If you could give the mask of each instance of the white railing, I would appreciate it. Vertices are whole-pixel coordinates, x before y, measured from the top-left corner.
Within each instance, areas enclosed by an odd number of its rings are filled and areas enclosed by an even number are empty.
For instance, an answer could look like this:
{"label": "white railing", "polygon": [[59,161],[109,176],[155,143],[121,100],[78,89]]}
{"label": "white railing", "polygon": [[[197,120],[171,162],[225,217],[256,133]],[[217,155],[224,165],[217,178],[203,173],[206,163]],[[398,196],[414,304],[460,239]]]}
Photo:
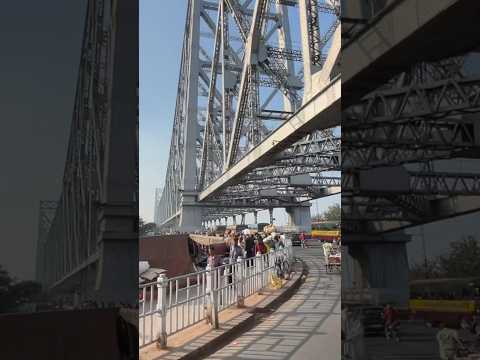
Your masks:
{"label": "white railing", "polygon": [[269,254],[260,255],[247,259],[239,258],[235,264],[222,265],[211,269],[207,266],[207,270],[175,277],[169,279],[162,273],[156,282],[139,285],[139,346],[142,347],[157,341],[161,347],[166,347],[168,337],[207,318],[214,328],[218,328],[218,313],[223,310],[235,304],[239,307],[243,306],[245,298],[264,289],[269,283],[275,270],[275,259],[280,258],[293,259],[292,247],[288,246],[277,251],[271,250]]}

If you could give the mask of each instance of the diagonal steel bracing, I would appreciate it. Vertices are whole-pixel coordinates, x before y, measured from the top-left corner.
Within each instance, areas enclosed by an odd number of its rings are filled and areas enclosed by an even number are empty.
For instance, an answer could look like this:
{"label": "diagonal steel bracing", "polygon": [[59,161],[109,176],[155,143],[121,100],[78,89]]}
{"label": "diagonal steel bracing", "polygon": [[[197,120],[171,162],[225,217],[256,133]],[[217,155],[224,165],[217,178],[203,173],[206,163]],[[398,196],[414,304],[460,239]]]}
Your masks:
{"label": "diagonal steel bracing", "polygon": [[[342,139],[343,143],[342,164],[343,213],[346,226],[354,232],[383,232],[423,223],[472,211],[480,207],[475,204],[480,196],[478,162],[480,151],[479,94],[478,66],[466,66],[477,55],[469,53],[460,56],[450,57],[431,62],[421,62],[407,69],[342,113]],[[460,169],[456,164],[466,164]]]}
{"label": "diagonal steel bracing", "polygon": [[[165,185],[156,211],[159,225],[165,228],[195,229],[205,217],[212,218],[209,208],[227,206],[229,214],[245,213],[246,209],[263,209],[301,204],[308,200],[339,192],[339,181],[328,180],[330,171],[338,171],[340,164],[340,137],[331,129],[339,124],[340,75],[333,72],[339,51],[339,1],[306,1],[307,10],[297,1],[258,0],[254,1],[224,0],[209,1],[189,0],[188,5],[175,115]],[[265,185],[253,180],[262,176],[266,179],[277,177],[283,182],[275,184],[276,196],[267,195]],[[314,30],[316,38],[300,33],[293,39],[292,27]],[[293,42],[302,43],[302,48],[315,49],[317,56],[313,57],[292,46]],[[302,104],[301,99],[305,80],[309,85],[309,98]],[[298,66],[310,69],[300,79]],[[302,181],[293,176],[305,175]],[[323,80],[315,82],[313,76]]]}
{"label": "diagonal steel bracing", "polygon": [[70,134],[63,180],[63,186],[60,198],[50,210],[55,209],[46,226],[44,221],[46,203],[42,203],[40,237],[42,243],[38,277],[47,290],[67,294],[79,293],[81,298],[132,303],[136,301],[135,294],[130,291],[136,283],[136,263],[128,260],[138,249],[136,226],[137,221],[138,177],[138,121],[137,114],[138,58],[135,54],[138,47],[138,25],[128,19],[138,17],[138,4],[127,0],[108,1],[100,0],[88,0],[81,54]]}

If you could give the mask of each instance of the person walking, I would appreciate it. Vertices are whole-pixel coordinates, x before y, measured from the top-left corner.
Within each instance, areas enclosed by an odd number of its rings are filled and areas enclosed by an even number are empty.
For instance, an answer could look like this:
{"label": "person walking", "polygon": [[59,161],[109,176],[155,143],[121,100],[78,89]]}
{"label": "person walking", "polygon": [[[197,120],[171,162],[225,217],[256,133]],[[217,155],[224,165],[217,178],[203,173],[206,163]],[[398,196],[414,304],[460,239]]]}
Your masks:
{"label": "person walking", "polygon": [[301,242],[301,246],[302,248],[306,248],[307,247],[305,241],[305,236],[304,232],[301,232],[299,236],[300,242]]}
{"label": "person walking", "polygon": [[208,249],[208,255],[207,262],[210,267],[210,269],[212,269],[218,266],[219,259],[218,258],[214,253],[214,250],[212,246],[211,245]]}
{"label": "person walking", "polygon": [[471,330],[473,334],[480,337],[480,309],[476,309],[475,313],[472,318],[471,325]]}
{"label": "person walking", "polygon": [[457,331],[448,327],[445,322],[439,324],[440,329],[436,336],[439,346],[440,360],[455,360],[458,349],[462,348],[462,344],[459,338]]}
{"label": "person walking", "polygon": [[262,254],[262,255],[267,253],[267,249],[264,243],[262,238],[259,238],[257,243],[255,247],[255,253],[258,254],[258,253]]}
{"label": "person walking", "polygon": [[240,235],[238,240],[238,244],[241,249],[242,257],[246,258],[247,257],[246,252],[246,240],[245,238],[246,236],[242,234],[243,235]]}
{"label": "person walking", "polygon": [[354,310],[348,307],[342,314],[342,322],[345,314],[344,335],[345,339],[344,340],[344,353],[346,358],[354,360],[366,360],[370,357],[368,357],[364,339],[364,333],[363,316],[360,310]]}
{"label": "person walking", "polygon": [[255,255],[255,246],[254,239],[253,235],[248,235],[245,241],[245,243],[246,255],[247,259],[251,259],[247,262],[248,267],[251,264],[253,264],[253,259],[250,258],[253,258]]}
{"label": "person walking", "polygon": [[240,246],[238,244],[238,240],[236,236],[235,236],[231,239],[230,244],[230,249],[229,254],[230,264],[235,264],[238,258],[242,256],[242,250]]}
{"label": "person walking", "polygon": [[388,341],[392,336],[397,342],[399,342],[398,329],[399,322],[398,318],[398,314],[396,310],[390,305],[392,304],[387,304],[384,309],[383,316],[384,319],[385,335]]}

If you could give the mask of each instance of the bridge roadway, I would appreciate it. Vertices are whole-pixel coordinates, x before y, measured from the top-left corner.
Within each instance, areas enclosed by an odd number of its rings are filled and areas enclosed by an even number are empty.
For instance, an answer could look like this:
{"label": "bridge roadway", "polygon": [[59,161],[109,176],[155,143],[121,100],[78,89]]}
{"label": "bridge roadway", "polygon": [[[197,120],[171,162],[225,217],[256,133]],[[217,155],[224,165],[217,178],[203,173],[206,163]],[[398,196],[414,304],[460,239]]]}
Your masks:
{"label": "bridge roadway", "polygon": [[319,247],[311,247],[306,249],[294,248],[294,254],[305,262],[309,269],[309,273],[305,281],[293,296],[259,324],[207,358],[212,360],[229,359],[250,359],[333,360],[340,359],[341,346],[340,341],[340,305],[340,274],[327,274],[324,269],[323,250]]}
{"label": "bridge roadway", "polygon": [[408,322],[402,322],[400,326],[400,342],[387,341],[384,336],[370,336],[365,339],[367,354],[371,360],[439,360],[439,351],[436,336],[438,329],[432,328],[427,328],[423,323],[417,322],[410,323]]}

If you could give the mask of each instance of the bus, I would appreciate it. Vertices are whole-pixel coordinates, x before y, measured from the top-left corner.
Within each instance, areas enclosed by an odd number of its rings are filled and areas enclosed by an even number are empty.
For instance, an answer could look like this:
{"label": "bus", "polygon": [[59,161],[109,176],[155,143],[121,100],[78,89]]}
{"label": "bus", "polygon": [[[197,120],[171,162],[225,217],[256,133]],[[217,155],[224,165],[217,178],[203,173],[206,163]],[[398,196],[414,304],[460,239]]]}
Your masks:
{"label": "bus", "polygon": [[226,225],[217,225],[214,232],[216,236],[223,236],[227,227]]}
{"label": "bus", "polygon": [[257,231],[259,232],[263,232],[265,226],[271,225],[268,223],[258,223],[257,226]]}
{"label": "bus", "polygon": [[248,225],[240,224],[242,225],[230,225],[226,227],[226,229],[231,231],[232,229],[236,234],[240,233],[244,230],[249,228]]}
{"label": "bus", "polygon": [[326,241],[332,241],[341,237],[341,229],[339,221],[316,221],[312,223],[312,228],[311,237]]}
{"label": "bus", "polygon": [[418,318],[422,318],[431,322],[445,321],[453,326],[457,326],[463,316],[471,316],[476,310],[480,308],[480,277],[473,277],[471,278],[442,278],[415,280],[410,282],[410,294],[409,309],[411,314]]}

